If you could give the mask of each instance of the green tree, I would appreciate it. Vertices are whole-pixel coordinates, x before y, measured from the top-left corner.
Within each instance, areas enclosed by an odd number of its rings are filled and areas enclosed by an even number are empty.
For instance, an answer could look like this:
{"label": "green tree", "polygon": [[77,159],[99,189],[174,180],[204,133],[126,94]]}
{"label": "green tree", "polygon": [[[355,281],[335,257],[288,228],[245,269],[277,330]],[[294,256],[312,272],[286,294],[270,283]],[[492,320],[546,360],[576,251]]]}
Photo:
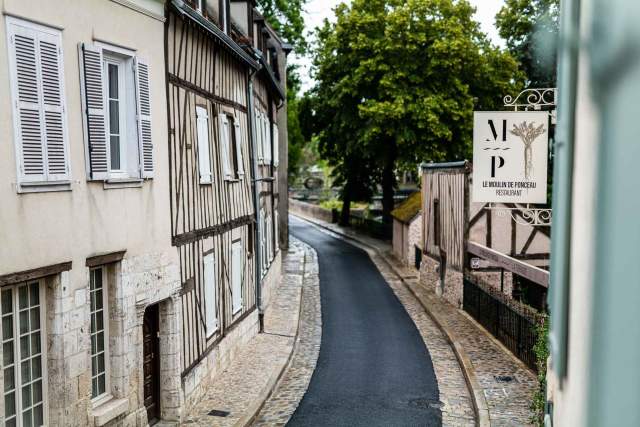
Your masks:
{"label": "green tree", "polygon": [[508,49],[518,61],[522,70],[527,75],[527,86],[543,88],[556,86],[556,52],[555,45],[559,29],[559,0],[508,0],[496,16],[496,25],[502,38],[506,40]]}
{"label": "green tree", "polygon": [[300,54],[304,54],[309,47],[304,34],[305,25],[303,15],[303,8],[308,0],[257,0],[257,4],[259,9],[267,21],[281,36],[285,41],[293,45],[296,53]]}
{"label": "green tree", "polygon": [[383,216],[388,222],[394,205],[395,174],[399,167],[415,168],[421,161],[440,161],[461,159],[470,156],[474,110],[489,110],[499,108],[503,94],[512,93],[522,80],[515,61],[509,54],[492,46],[473,19],[474,9],[465,0],[354,0],[350,8],[342,4],[336,10],[337,21],[334,25],[327,24],[319,33],[319,44],[315,50],[316,87],[315,92],[321,127],[321,153],[328,155],[330,161],[344,161],[345,151],[367,160],[365,170],[370,176],[358,178],[366,184],[380,183],[383,191]]}

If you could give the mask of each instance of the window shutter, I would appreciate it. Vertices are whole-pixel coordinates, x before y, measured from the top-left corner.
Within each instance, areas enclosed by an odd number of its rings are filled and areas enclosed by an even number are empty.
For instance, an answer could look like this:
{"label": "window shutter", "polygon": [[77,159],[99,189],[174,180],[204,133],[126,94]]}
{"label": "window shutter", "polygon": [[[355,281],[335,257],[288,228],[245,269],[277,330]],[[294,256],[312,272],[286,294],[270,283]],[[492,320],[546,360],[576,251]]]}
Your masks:
{"label": "window shutter", "polygon": [[216,284],[215,269],[214,254],[210,253],[204,257],[204,288],[205,310],[206,330],[207,338],[211,337],[217,329],[217,319]]}
{"label": "window shutter", "polygon": [[44,119],[44,131],[46,146],[47,181],[65,181],[70,179],[69,166],[68,139],[66,125],[65,101],[63,81],[63,67],[61,39],[59,35],[45,34],[39,34],[39,43]]}
{"label": "window shutter", "polygon": [[274,153],[273,158],[273,163],[275,167],[278,167],[279,163],[279,131],[278,126],[274,123],[273,130],[273,149]]}
{"label": "window shutter", "polygon": [[86,145],[89,168],[89,178],[93,180],[108,180],[109,166],[109,144],[107,144],[106,125],[106,111],[105,100],[102,50],[98,47],[87,44],[80,44],[82,95],[83,103]]}
{"label": "window shutter", "polygon": [[64,103],[63,77],[61,39],[59,31],[53,30],[49,31],[13,18],[7,18],[9,41],[9,56],[12,87],[16,144],[20,183],[70,180],[68,144]]}
{"label": "window shutter", "polygon": [[218,115],[219,121],[219,138],[220,148],[222,152],[222,163],[224,179],[229,180],[233,178],[231,171],[229,155],[230,154],[229,145],[229,123],[226,114],[222,113]]}
{"label": "window shutter", "polygon": [[262,274],[264,274],[266,262],[266,258],[265,243],[266,239],[265,236],[266,232],[265,221],[265,215],[264,210],[262,207],[260,210],[260,222],[259,227],[261,228],[260,239],[260,270]]}
{"label": "window shutter", "polygon": [[140,158],[141,178],[153,178],[154,174],[153,153],[151,117],[150,88],[149,68],[147,62],[137,57],[135,59],[136,83],[138,131]]}
{"label": "window shutter", "polygon": [[237,160],[238,168],[237,172],[240,177],[244,176],[244,162],[242,152],[242,148],[241,129],[237,115],[234,121],[235,143],[235,147]]}
{"label": "window shutter", "polygon": [[262,137],[262,116],[260,112],[256,112],[255,119],[255,123],[254,125],[256,129],[256,142],[257,148],[258,164],[262,164],[264,159]]}
{"label": "window shutter", "polygon": [[199,169],[200,175],[200,184],[212,183],[212,177],[210,155],[209,132],[209,119],[207,111],[204,107],[196,106],[196,113],[197,135]]}
{"label": "window shutter", "polygon": [[242,283],[244,271],[244,264],[243,249],[241,241],[237,241],[232,244],[232,310],[234,314],[242,309]]}
{"label": "window shutter", "polygon": [[270,166],[271,163],[271,147],[270,124],[270,119],[266,115],[263,123],[264,143],[264,153],[265,163]]}

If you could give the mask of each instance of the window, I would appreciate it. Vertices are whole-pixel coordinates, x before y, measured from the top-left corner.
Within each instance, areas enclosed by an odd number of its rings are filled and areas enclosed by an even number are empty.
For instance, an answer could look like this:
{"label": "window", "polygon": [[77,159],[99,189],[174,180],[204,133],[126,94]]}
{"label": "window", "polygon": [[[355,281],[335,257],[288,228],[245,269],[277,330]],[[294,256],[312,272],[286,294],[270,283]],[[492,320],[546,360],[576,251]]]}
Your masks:
{"label": "window", "polygon": [[224,180],[236,180],[244,177],[244,162],[242,154],[242,143],[240,126],[237,119],[222,112],[219,116],[219,136],[222,154]]}
{"label": "window", "polygon": [[107,299],[106,272],[104,267],[98,267],[90,271],[90,285],[91,347],[92,399],[97,399],[108,394],[109,388],[109,376],[107,371],[108,361],[108,334]]}
{"label": "window", "polygon": [[126,147],[127,109],[125,87],[125,60],[117,58],[105,56],[105,60],[104,64],[106,79],[107,112],[106,115],[110,147],[110,171],[112,175],[121,174],[126,176],[126,162],[127,158]]}
{"label": "window", "polygon": [[260,232],[259,236],[260,242],[259,240],[260,246],[260,268],[263,276],[266,272],[266,229],[267,231],[265,213],[264,208],[261,208],[259,214],[259,220],[260,222],[258,226]]}
{"label": "window", "polygon": [[270,135],[271,137],[270,126],[270,120],[268,116],[264,114],[262,123],[263,141],[263,145],[264,163],[268,165],[271,164],[271,140]]}
{"label": "window", "polygon": [[214,255],[212,252],[204,256],[204,286],[205,312],[206,330],[207,338],[210,338],[218,329],[217,319],[216,282],[216,277]]}
{"label": "window", "polygon": [[243,307],[242,292],[244,273],[244,253],[242,243],[240,240],[232,242],[232,266],[231,270],[232,284],[232,310],[234,315],[240,311]]}
{"label": "window", "polygon": [[6,17],[9,48],[10,81],[11,81],[14,128],[19,189],[40,184],[68,184],[71,178],[70,169],[64,84],[63,55],[60,31],[27,22],[11,17]]}
{"label": "window", "polygon": [[278,167],[279,163],[279,131],[278,127],[274,122],[273,129],[273,163],[274,167]]}
{"label": "window", "polygon": [[255,135],[256,133],[256,141],[258,161],[259,164],[264,164],[263,140],[262,129],[262,114],[256,110],[254,124],[256,130]]}
{"label": "window", "polygon": [[200,106],[196,106],[197,137],[198,151],[198,158],[200,177],[200,184],[208,184],[212,182],[209,136],[209,117],[206,108]]}
{"label": "window", "polygon": [[3,288],[1,294],[2,338],[3,352],[4,388],[4,418],[5,426],[40,426],[45,424],[45,414],[46,372],[46,360],[42,351],[46,344],[41,321],[45,318],[43,310],[44,288],[39,280],[32,282]]}
{"label": "window", "polygon": [[141,179],[153,177],[153,149],[151,137],[151,124],[149,74],[149,66],[131,51],[103,44],[81,44],[82,69],[81,74],[87,164],[89,180]]}

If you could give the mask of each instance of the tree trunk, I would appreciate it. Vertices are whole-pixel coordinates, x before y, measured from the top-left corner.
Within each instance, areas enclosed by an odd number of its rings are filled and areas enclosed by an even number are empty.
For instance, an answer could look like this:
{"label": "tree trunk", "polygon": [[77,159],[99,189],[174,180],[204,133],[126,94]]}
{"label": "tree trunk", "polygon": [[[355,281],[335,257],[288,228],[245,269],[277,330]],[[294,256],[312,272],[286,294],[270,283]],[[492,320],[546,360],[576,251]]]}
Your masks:
{"label": "tree trunk", "polygon": [[386,154],[384,168],[383,167],[382,185],[383,197],[382,195],[383,218],[383,222],[388,223],[392,222],[391,212],[395,208],[394,199],[395,175],[395,165],[397,157],[397,145],[395,139],[390,139],[387,143],[388,149]]}
{"label": "tree trunk", "polygon": [[350,208],[351,202],[352,197],[350,188],[351,186],[348,179],[344,186],[342,198],[343,203],[340,218],[339,225],[344,226],[349,226],[350,220]]}

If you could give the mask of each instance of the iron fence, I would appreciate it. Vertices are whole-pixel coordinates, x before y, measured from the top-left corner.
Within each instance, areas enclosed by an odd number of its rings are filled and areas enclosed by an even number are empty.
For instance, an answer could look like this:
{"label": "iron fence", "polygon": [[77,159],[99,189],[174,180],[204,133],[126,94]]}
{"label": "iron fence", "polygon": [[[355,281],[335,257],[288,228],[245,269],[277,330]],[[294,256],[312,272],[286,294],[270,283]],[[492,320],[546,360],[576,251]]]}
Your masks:
{"label": "iron fence", "polygon": [[508,348],[515,355],[533,370],[537,370],[534,348],[537,339],[536,326],[538,320],[533,313],[527,313],[518,307],[516,302],[512,302],[492,292],[465,278],[463,294],[463,308],[467,312]]}

